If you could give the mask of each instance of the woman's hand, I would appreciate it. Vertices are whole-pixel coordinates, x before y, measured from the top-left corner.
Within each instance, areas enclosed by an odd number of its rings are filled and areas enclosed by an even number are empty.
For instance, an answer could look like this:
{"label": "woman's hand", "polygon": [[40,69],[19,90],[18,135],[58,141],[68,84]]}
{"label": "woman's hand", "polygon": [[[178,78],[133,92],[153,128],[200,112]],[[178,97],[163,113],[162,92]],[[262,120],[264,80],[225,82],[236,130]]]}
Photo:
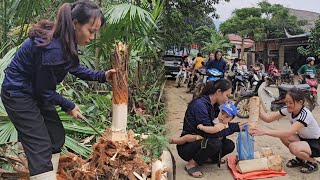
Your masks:
{"label": "woman's hand", "polygon": [[112,79],[112,75],[117,71],[115,69],[111,69],[105,72],[105,76],[107,81],[111,81]]}
{"label": "woman's hand", "polygon": [[267,135],[267,131],[264,129],[257,127],[252,129],[250,130],[252,131],[248,132],[254,136],[260,136]]}
{"label": "woman's hand", "polygon": [[69,115],[75,118],[80,118],[78,117],[83,115],[82,114],[78,106],[76,105],[72,110],[68,112]]}
{"label": "woman's hand", "polygon": [[240,130],[242,131],[245,124],[249,123],[247,122],[240,122],[239,125]]}

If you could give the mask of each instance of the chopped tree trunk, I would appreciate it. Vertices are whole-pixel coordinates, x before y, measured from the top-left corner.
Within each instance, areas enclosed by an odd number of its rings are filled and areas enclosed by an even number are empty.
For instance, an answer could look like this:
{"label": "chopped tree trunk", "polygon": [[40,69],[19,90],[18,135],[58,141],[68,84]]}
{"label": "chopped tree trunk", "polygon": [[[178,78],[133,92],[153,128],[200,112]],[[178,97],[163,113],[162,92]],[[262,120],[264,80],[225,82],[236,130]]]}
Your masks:
{"label": "chopped tree trunk", "polygon": [[272,156],[260,158],[256,159],[239,161],[237,165],[237,170],[241,173],[246,173],[250,172],[267,170],[280,171],[282,170],[282,161],[280,155],[272,155]]}
{"label": "chopped tree trunk", "polygon": [[128,73],[129,69],[128,64],[129,62],[128,49],[126,45],[120,42],[116,45],[113,57],[114,61],[113,68],[118,71],[113,75],[113,102],[112,127],[111,125],[112,133],[112,141],[127,141],[127,134],[126,130],[127,124],[128,102]]}
{"label": "chopped tree trunk", "polygon": [[249,115],[249,119],[248,128],[250,132],[252,130],[250,129],[256,128],[258,126],[259,114],[260,100],[258,96],[253,96],[255,97],[250,98],[250,103],[249,101],[250,108]]}
{"label": "chopped tree trunk", "polygon": [[250,108],[249,121],[254,122],[259,120],[259,110],[260,100],[258,96],[253,96],[255,97],[251,97],[250,100]]}
{"label": "chopped tree trunk", "polygon": [[161,180],[162,175],[164,170],[164,166],[162,162],[160,160],[156,160],[152,165],[152,173],[151,180]]}

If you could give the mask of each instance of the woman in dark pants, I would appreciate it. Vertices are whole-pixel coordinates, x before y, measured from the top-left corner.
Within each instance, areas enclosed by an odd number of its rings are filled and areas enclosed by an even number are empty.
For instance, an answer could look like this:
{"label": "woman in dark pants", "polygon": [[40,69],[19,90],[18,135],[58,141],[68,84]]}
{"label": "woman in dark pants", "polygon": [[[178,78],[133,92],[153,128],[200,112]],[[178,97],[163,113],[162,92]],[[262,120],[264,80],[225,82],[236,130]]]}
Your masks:
{"label": "woman in dark pants", "polygon": [[227,79],[221,79],[215,82],[208,82],[199,97],[191,101],[185,114],[182,136],[186,134],[197,134],[203,137],[205,139],[198,140],[191,143],[187,143],[182,145],[177,145],[177,149],[179,156],[183,159],[188,162],[185,168],[189,175],[196,177],[202,177],[202,173],[199,168],[199,166],[210,160],[214,163],[220,163],[220,159],[227,154],[231,153],[235,147],[234,143],[230,140],[225,137],[229,135],[240,131],[239,123],[229,123],[229,127],[217,133],[213,134],[209,134],[197,129],[198,124],[202,124],[205,126],[214,126],[213,120],[218,116],[219,112],[219,105],[226,103],[231,92],[232,85]]}
{"label": "woman in dark pants", "polygon": [[103,15],[99,7],[93,2],[89,0],[81,0],[74,3],[64,3],[59,9],[55,23],[48,21],[41,21],[34,25],[29,34],[29,36],[16,53],[12,61],[7,68],[5,72],[5,77],[2,86],[1,98],[9,117],[17,130],[19,141],[21,142],[27,157],[30,176],[31,180],[41,179],[42,180],[51,180],[56,179],[56,172],[58,164],[60,151],[64,143],[65,132],[59,117],[55,109],[55,105],[58,105],[72,116],[78,118],[81,114],[77,105],[66,99],[56,92],[56,85],[62,81],[68,72],[84,80],[97,81],[101,83],[105,82],[111,78],[112,74],[116,70],[102,71],[97,71],[88,69],[80,65],[77,48],[78,45],[85,45],[94,39],[95,34],[105,22]]}

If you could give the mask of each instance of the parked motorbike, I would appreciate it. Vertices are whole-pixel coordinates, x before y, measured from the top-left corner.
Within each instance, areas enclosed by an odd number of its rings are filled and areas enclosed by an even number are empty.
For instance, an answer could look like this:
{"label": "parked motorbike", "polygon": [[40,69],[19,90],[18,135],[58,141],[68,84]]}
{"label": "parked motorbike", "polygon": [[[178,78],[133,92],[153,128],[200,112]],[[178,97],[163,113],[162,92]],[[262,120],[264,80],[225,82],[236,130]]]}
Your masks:
{"label": "parked motorbike", "polygon": [[294,85],[284,85],[278,86],[279,93],[279,97],[274,97],[272,93],[268,90],[266,88],[266,82],[259,81],[262,82],[258,86],[255,91],[251,92],[244,93],[235,103],[235,106],[239,107],[238,115],[237,116],[241,118],[249,118],[250,106],[249,102],[251,97],[255,96],[259,96],[261,100],[261,104],[265,110],[266,111],[277,111],[286,105],[285,104],[284,98],[285,99],[286,92],[293,88],[301,89],[304,94],[305,100],[304,106],[308,108],[311,112],[314,109],[315,105],[314,100],[312,96],[312,92],[310,87],[308,84]]}
{"label": "parked motorbike", "polygon": [[267,77],[266,85],[269,86],[273,84],[276,84],[274,85],[279,86],[281,84],[281,80],[280,76],[281,76],[278,70],[279,69],[274,68],[271,72]]}
{"label": "parked motorbike", "polygon": [[250,82],[250,89],[253,90],[255,89],[261,78],[258,77],[262,77],[261,73],[260,72],[258,73],[254,73],[252,72],[251,74],[252,76],[250,80],[249,78]]}
{"label": "parked motorbike", "polygon": [[235,100],[239,97],[241,93],[243,93],[248,90],[250,86],[249,79],[249,74],[248,72],[238,71],[235,76],[233,81],[233,99]]}
{"label": "parked motorbike", "polygon": [[294,85],[294,74],[292,70],[290,69],[285,70],[287,71],[282,71],[281,74],[281,82],[283,82]]}
{"label": "parked motorbike", "polygon": [[250,91],[245,92],[241,94],[240,95],[239,99],[235,102],[235,106],[239,107],[238,114],[236,115],[240,118],[248,118],[249,116],[250,107],[249,102],[251,97],[256,96],[258,96],[258,90],[259,90],[261,85],[264,84],[265,87],[265,85],[266,77],[262,77],[261,80],[259,80],[255,87],[255,88]]}
{"label": "parked motorbike", "polygon": [[318,80],[314,73],[310,73],[302,75],[304,78],[304,83],[308,84],[310,86],[311,90],[312,99],[314,100],[314,104],[317,105],[317,92]]}
{"label": "parked motorbike", "polygon": [[178,77],[177,78],[177,87],[178,89],[181,85],[182,84],[186,81],[186,75],[187,71],[186,73],[186,68],[182,68],[182,69]]}
{"label": "parked motorbike", "polygon": [[213,68],[209,69],[207,69],[205,73],[200,72],[200,77],[195,86],[193,95],[193,99],[195,99],[201,92],[205,86],[208,81],[215,81],[223,77],[225,75],[222,72],[217,69]]}
{"label": "parked motorbike", "polygon": [[[277,97],[273,97],[274,99],[271,103],[270,110],[273,111],[277,111],[283,107],[284,105],[285,107],[285,96],[287,92],[288,91],[294,87],[301,90],[304,94],[303,95],[305,98],[305,102],[304,106],[308,108],[311,112],[314,108],[314,102],[311,89],[309,85],[307,84],[302,84],[298,85],[282,85],[278,87],[279,92],[279,96]],[[269,91],[269,96],[272,97],[272,95]]]}

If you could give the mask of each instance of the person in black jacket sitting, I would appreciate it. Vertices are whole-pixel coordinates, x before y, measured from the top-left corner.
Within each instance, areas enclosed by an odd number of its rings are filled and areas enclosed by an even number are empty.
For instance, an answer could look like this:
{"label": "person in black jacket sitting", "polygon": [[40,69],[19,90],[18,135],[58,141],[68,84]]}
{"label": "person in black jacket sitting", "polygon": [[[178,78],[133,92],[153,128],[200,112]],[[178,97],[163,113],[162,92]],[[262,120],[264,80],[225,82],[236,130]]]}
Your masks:
{"label": "person in black jacket sitting", "polygon": [[192,100],[188,106],[184,119],[182,136],[189,134],[194,134],[203,137],[202,139],[180,145],[177,145],[177,150],[180,157],[184,160],[188,162],[185,168],[189,175],[196,177],[202,177],[202,173],[199,168],[199,166],[211,159],[213,163],[220,163],[220,158],[230,153],[234,150],[235,146],[233,141],[226,138],[227,136],[240,131],[240,127],[238,123],[228,123],[228,127],[214,134],[207,133],[197,128],[199,124],[206,126],[213,126],[216,124],[212,121],[219,115],[219,105],[225,104],[228,100],[228,97],[231,93],[232,86],[229,80],[224,79],[220,79],[214,82],[213,81],[209,81],[197,99]]}

